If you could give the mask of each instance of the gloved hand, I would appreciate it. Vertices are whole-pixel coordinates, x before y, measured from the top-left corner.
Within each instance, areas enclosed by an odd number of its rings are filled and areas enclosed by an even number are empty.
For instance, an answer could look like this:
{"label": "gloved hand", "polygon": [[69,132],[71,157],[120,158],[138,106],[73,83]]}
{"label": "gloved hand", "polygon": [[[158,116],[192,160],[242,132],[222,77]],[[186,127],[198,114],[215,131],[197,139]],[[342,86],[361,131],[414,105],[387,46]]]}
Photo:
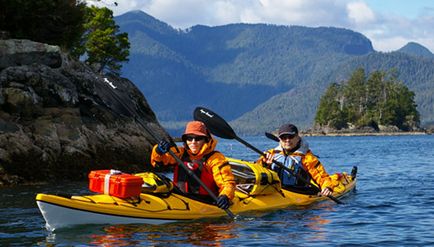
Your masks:
{"label": "gloved hand", "polygon": [[328,187],[326,187],[319,193],[323,196],[327,196],[332,195],[333,191]]}
{"label": "gloved hand", "polygon": [[160,155],[162,155],[168,152],[170,148],[170,146],[171,144],[167,141],[163,139],[164,140],[161,140],[158,144],[157,149],[156,147],[156,152]]}
{"label": "gloved hand", "polygon": [[230,205],[229,199],[226,195],[222,195],[218,197],[217,200],[216,204],[219,208],[224,209],[228,209]]}

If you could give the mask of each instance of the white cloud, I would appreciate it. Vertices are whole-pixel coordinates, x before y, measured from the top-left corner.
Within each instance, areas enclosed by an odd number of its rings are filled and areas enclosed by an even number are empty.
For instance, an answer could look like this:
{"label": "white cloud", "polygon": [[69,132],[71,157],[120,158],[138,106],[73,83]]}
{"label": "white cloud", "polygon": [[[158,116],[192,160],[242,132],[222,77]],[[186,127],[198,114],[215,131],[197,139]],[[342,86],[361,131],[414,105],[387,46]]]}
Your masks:
{"label": "white cloud", "polygon": [[375,16],[374,12],[370,9],[366,3],[362,2],[352,2],[347,5],[348,16],[350,20],[354,21],[356,25],[365,23],[369,23],[375,21]]}
{"label": "white cloud", "polygon": [[[344,6],[338,0],[318,0],[314,1],[310,0],[295,0],[291,1],[273,0],[257,0],[257,4],[253,4],[244,13],[249,13],[249,17],[259,23],[268,23],[282,25],[294,25],[317,26],[342,26],[341,22],[346,22],[341,17],[345,10]],[[241,20],[246,22],[245,18]],[[252,21],[248,20],[246,21],[251,22]]]}
{"label": "white cloud", "polygon": [[428,14],[424,11],[424,15],[420,15],[414,18],[410,18],[396,15],[381,15],[378,20],[367,25],[361,25],[353,29],[360,32],[361,32],[371,39],[376,50],[385,51],[392,51],[400,48],[411,41],[419,43],[434,52],[434,36],[432,35],[434,32],[434,12]]}

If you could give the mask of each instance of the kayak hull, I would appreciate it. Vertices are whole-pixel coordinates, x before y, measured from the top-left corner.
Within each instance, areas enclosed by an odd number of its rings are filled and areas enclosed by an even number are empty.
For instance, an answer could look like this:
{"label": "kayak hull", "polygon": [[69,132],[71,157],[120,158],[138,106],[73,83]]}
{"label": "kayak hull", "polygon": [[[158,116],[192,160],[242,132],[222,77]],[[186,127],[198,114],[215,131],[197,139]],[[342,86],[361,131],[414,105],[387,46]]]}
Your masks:
{"label": "kayak hull", "polygon": [[37,204],[46,222],[47,222],[46,227],[48,230],[53,231],[56,229],[63,228],[75,225],[105,224],[151,224],[155,225],[160,224],[170,223],[178,220],[153,219],[147,218],[134,217],[126,216],[104,214],[95,212],[77,209],[76,208],[66,207],[58,204],[54,204],[43,201],[37,201]]}

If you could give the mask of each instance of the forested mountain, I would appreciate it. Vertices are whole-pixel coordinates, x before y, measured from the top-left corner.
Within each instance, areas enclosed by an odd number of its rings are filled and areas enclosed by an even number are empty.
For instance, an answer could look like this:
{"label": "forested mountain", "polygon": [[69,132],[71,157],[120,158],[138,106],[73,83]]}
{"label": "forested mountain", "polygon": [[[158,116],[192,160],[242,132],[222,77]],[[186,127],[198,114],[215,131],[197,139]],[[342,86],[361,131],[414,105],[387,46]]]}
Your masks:
{"label": "forested mountain", "polygon": [[239,134],[259,134],[273,129],[283,122],[291,121],[303,128],[311,127],[320,97],[330,83],[345,80],[356,69],[361,67],[367,71],[396,69],[400,78],[416,95],[416,102],[419,106],[422,121],[434,121],[433,96],[429,93],[434,91],[434,64],[432,59],[412,53],[405,48],[403,52],[387,53],[375,52],[369,40],[361,34],[345,29],[329,27],[312,28],[296,26],[283,26],[260,24],[233,24],[215,27],[201,26],[194,26],[186,30],[178,30],[140,11],[134,11],[115,18],[122,32],[128,32],[131,46],[129,63],[124,65],[122,75],[135,82],[142,91],[161,122],[170,129],[183,126],[184,122],[191,119],[193,109],[199,105],[210,108],[231,122]]}
{"label": "forested mountain", "polygon": [[434,58],[434,54],[426,48],[423,46],[417,43],[414,42],[410,42],[397,51],[411,55],[412,55],[429,58]]}

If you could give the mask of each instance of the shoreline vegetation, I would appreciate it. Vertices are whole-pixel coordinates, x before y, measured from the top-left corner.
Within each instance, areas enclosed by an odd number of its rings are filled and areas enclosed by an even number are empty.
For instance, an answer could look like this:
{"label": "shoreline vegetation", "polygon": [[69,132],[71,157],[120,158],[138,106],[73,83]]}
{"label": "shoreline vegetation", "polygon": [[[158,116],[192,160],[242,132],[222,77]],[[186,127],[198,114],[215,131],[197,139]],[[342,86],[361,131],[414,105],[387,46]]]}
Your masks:
{"label": "shoreline vegetation", "polygon": [[365,132],[343,131],[329,132],[307,131],[301,131],[300,135],[305,136],[392,136],[413,135],[431,135],[434,133],[431,131],[397,131],[389,132],[385,131],[373,132]]}

